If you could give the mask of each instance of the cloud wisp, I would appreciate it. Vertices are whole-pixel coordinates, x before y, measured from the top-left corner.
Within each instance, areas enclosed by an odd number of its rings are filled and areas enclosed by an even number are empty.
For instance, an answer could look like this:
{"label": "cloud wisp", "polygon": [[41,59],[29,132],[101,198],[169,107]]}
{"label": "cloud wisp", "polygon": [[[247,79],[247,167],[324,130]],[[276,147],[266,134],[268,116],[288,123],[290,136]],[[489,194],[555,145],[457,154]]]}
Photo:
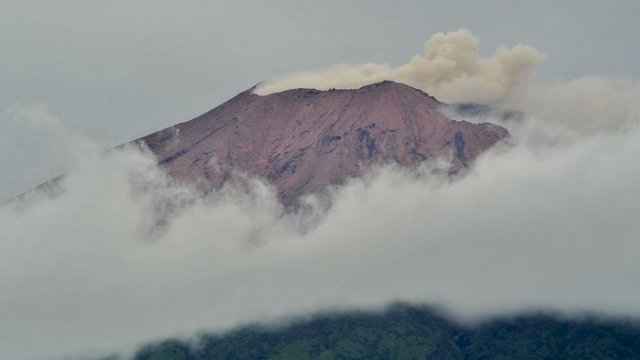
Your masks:
{"label": "cloud wisp", "polygon": [[0,183],[2,187],[0,191],[0,203],[4,203],[17,194],[29,190],[37,185],[42,183],[71,169],[86,154],[92,154],[101,149],[101,144],[68,127],[64,121],[52,115],[45,104],[34,103],[25,105],[14,105],[4,111],[0,112],[0,121],[2,128],[0,135]]}
{"label": "cloud wisp", "polygon": [[295,88],[313,88],[323,90],[334,88],[356,88],[384,80],[392,80],[405,83],[425,91],[442,101],[449,102],[473,102],[487,104],[503,99],[509,92],[531,76],[535,67],[545,60],[546,56],[536,49],[526,45],[518,44],[511,48],[500,46],[491,57],[485,58],[479,52],[479,40],[467,30],[463,29],[451,32],[434,34],[425,44],[425,53],[413,56],[407,63],[396,67],[385,64],[368,63],[361,65],[338,64],[324,70],[287,75],[261,83],[254,92],[263,95]]}

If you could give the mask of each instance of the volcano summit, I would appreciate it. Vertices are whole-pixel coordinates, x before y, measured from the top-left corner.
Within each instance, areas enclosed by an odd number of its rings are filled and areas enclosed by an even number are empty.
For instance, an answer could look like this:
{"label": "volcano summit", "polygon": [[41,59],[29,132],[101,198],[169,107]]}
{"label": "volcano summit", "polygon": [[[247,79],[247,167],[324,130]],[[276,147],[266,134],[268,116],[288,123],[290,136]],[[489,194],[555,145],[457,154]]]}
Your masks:
{"label": "volcano summit", "polygon": [[406,85],[389,81],[385,81],[353,90],[332,90],[295,89],[262,96],[253,93],[255,87],[247,90],[208,112],[191,120],[165,129],[136,140],[146,144],[172,177],[204,191],[216,189],[240,174],[262,178],[275,187],[281,200],[286,204],[294,202],[300,195],[317,192],[328,186],[340,184],[351,177],[363,176],[370,166],[393,163],[406,167],[414,167],[427,160],[441,158],[451,162],[451,170],[456,171],[466,167],[481,153],[508,135],[507,129],[490,123],[477,124],[449,119],[438,111],[441,103],[426,93]]}

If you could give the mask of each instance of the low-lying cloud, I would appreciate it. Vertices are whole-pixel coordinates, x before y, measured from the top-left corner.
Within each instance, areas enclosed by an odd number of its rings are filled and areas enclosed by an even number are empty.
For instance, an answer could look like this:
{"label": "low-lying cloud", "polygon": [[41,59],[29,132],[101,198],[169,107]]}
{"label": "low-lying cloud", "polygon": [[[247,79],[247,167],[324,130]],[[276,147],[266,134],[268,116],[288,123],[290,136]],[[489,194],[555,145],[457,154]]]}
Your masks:
{"label": "low-lying cloud", "polygon": [[131,146],[105,154],[83,155],[77,170],[67,175],[62,183],[65,193],[53,199],[39,192],[0,207],[0,359],[54,359],[130,349],[141,342],[204,330],[224,330],[241,323],[340,307],[379,307],[396,300],[442,305],[460,319],[471,320],[535,309],[558,310],[570,315],[588,311],[611,315],[640,317],[640,265],[637,260],[640,204],[640,115],[637,104],[638,82],[600,77],[553,83],[536,81],[503,95],[498,105],[525,110],[524,120],[503,122],[513,135],[510,145],[501,145],[481,156],[466,175],[453,181],[425,170],[420,175],[390,166],[376,170],[371,175],[334,190],[331,208],[304,215],[285,215],[270,187],[257,181],[249,194],[227,189],[204,198],[166,177],[149,153]]}
{"label": "low-lying cloud", "polygon": [[359,65],[339,64],[325,70],[287,75],[261,83],[254,92],[263,95],[295,88],[313,88],[323,90],[334,88],[350,89],[385,80],[392,80],[405,83],[425,91],[442,101],[449,102],[473,102],[487,104],[503,99],[509,91],[530,77],[535,67],[545,60],[546,56],[535,48],[517,43],[512,49],[501,45],[490,58],[485,58],[479,52],[479,40],[467,30],[462,29],[452,32],[435,34],[425,44],[425,54],[415,55],[405,64],[395,67],[385,64],[370,63]]}

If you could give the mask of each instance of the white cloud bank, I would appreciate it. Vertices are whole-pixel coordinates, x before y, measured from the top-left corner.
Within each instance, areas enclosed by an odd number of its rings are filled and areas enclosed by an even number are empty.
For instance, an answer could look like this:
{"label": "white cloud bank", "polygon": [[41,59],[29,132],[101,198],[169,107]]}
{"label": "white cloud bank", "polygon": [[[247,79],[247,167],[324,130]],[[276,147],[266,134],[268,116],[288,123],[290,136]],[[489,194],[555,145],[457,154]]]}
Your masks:
{"label": "white cloud bank", "polygon": [[392,80],[405,83],[425,91],[442,101],[449,102],[463,102],[490,103],[500,100],[506,96],[509,91],[530,77],[535,67],[545,60],[546,56],[537,50],[529,46],[518,44],[511,48],[500,46],[490,58],[484,58],[479,52],[479,40],[467,30],[462,29],[452,32],[435,34],[425,44],[425,54],[415,55],[405,64],[395,67],[385,64],[370,63],[359,65],[339,64],[325,70],[287,75],[261,83],[254,92],[263,95],[295,88],[313,88],[323,90],[334,88],[356,88],[384,80]]}
{"label": "white cloud bank", "polygon": [[[273,192],[258,183],[251,195],[229,192],[202,199],[167,180],[148,155],[135,149],[125,149],[101,156],[85,156],[77,170],[64,179],[65,194],[52,200],[35,193],[26,207],[13,203],[0,207],[0,359],[58,359],[67,355],[108,352],[166,336],[191,334],[200,329],[223,330],[240,323],[334,307],[373,307],[400,300],[441,304],[465,319],[543,308],[575,313],[590,311],[623,316],[640,316],[639,262],[640,204],[640,116],[636,99],[640,98],[638,82],[603,78],[591,78],[551,84],[536,82],[502,97],[501,106],[519,106],[527,113],[523,121],[505,123],[513,135],[513,146],[497,148],[481,157],[467,175],[453,182],[436,176],[417,176],[390,167],[336,190],[333,205],[307,233],[298,230],[304,218],[282,217]],[[167,211],[173,214],[159,231],[154,227]]]}

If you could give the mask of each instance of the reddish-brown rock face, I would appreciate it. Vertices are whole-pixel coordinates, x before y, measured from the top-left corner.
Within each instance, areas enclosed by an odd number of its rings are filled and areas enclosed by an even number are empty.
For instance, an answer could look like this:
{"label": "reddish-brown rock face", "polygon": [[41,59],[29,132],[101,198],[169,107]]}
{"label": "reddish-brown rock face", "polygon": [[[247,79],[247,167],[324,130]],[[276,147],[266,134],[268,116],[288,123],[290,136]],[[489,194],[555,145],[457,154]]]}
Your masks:
{"label": "reddish-brown rock face", "polygon": [[350,177],[362,176],[372,164],[394,163],[411,168],[426,160],[441,157],[451,160],[454,169],[464,167],[483,151],[509,134],[504,128],[489,123],[477,124],[449,119],[438,112],[439,102],[425,93],[407,85],[386,81],[353,90],[338,90],[320,91],[308,89],[296,89],[263,96],[256,95],[249,89],[214,109],[192,120],[154,133],[138,140],[145,142],[171,176],[207,191],[220,186],[236,174],[257,176],[274,185],[284,203],[290,203],[301,195],[318,191],[328,186],[341,183]]}

